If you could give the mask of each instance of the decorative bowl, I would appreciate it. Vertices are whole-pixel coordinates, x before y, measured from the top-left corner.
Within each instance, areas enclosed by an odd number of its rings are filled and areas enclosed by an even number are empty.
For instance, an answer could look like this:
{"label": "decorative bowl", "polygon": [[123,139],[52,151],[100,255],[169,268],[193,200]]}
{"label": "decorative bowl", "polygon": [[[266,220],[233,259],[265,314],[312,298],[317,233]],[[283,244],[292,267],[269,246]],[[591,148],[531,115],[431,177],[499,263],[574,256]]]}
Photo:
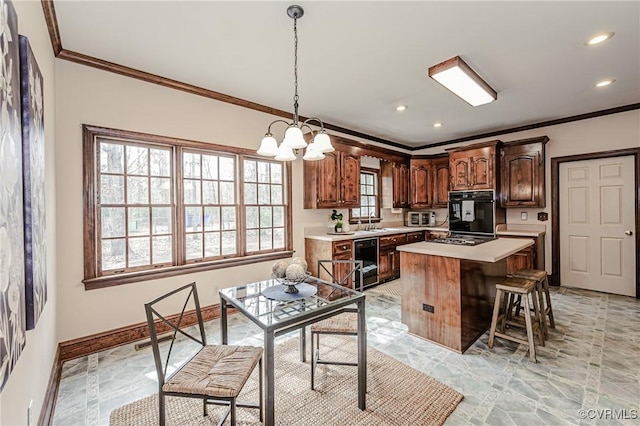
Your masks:
{"label": "decorative bowl", "polygon": [[291,280],[284,277],[278,277],[272,274],[271,277],[275,280],[282,285],[286,286],[284,289],[284,293],[295,294],[299,292],[299,291],[296,285],[303,283],[307,278],[312,275],[307,271],[305,277],[299,280]]}

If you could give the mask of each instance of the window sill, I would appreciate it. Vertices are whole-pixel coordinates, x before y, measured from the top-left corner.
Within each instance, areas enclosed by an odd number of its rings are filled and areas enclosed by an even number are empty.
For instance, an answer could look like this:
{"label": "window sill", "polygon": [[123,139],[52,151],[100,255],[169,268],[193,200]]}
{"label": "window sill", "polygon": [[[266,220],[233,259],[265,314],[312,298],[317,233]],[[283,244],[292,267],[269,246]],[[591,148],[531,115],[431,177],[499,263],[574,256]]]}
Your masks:
{"label": "window sill", "polygon": [[[380,223],[382,219],[380,218],[372,218],[370,222],[373,223]],[[349,222],[350,225],[356,224],[357,226],[358,222],[358,219],[350,219]],[[369,220],[367,219],[360,219],[361,224],[363,225],[367,225],[369,222]]]}
{"label": "window sill", "polygon": [[112,275],[95,278],[85,279],[83,281],[86,290],[91,290],[133,283],[155,279],[159,279],[168,277],[231,267],[291,257],[295,253],[291,250],[265,254],[255,255],[238,258],[228,259],[184,265],[168,267],[156,270],[150,270]]}

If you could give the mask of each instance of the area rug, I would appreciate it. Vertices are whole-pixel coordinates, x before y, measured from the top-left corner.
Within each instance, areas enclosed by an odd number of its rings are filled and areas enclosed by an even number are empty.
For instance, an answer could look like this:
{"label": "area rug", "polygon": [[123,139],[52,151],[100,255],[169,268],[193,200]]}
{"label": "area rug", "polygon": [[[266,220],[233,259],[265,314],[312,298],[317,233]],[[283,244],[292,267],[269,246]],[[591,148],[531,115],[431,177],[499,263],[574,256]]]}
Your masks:
{"label": "area rug", "polygon": [[384,294],[392,296],[401,297],[402,295],[402,287],[401,280],[397,279],[383,284],[378,285],[372,288],[368,291]]}
{"label": "area rug", "polygon": [[[318,365],[315,391],[310,390],[310,364],[299,362],[299,340],[294,338],[276,346],[275,377],[275,417],[277,425],[441,425],[454,410],[463,397],[460,393],[428,376],[372,348],[368,348],[368,376],[367,409],[361,412],[357,405],[357,379],[356,368],[348,366]],[[216,425],[224,408],[210,405],[208,417],[202,417],[202,401],[188,398],[167,397],[167,425]],[[158,409],[157,394],[118,408],[111,413],[110,426],[138,425],[143,426],[156,426],[158,422]],[[337,360],[356,360],[356,340],[348,337],[323,336],[321,340],[322,358]],[[238,407],[237,412],[238,425],[259,425],[258,410]],[[255,373],[246,384],[239,400],[257,402],[257,377]]]}

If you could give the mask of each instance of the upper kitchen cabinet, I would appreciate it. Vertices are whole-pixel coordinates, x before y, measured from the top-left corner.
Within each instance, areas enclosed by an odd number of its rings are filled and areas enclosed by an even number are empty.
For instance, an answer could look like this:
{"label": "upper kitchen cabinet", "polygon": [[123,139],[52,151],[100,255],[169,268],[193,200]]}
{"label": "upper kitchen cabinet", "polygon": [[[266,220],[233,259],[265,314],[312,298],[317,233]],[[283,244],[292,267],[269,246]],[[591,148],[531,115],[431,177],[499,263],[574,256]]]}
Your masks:
{"label": "upper kitchen cabinet", "polygon": [[450,187],[449,168],[449,159],[446,155],[432,159],[433,171],[433,189],[432,208],[446,208],[448,205],[448,192]]}
{"label": "upper kitchen cabinet", "polygon": [[406,161],[383,161],[381,164],[383,207],[406,208],[410,207],[410,168]]}
{"label": "upper kitchen cabinet", "polygon": [[449,185],[449,161],[448,156],[439,156],[437,157],[411,159],[410,166],[411,208],[447,208]]}
{"label": "upper kitchen cabinet", "polygon": [[449,155],[450,190],[454,191],[463,190],[497,189],[498,166],[497,157],[498,148],[501,142],[495,141],[448,149]]}
{"label": "upper kitchen cabinet", "polygon": [[505,143],[500,152],[501,178],[501,207],[545,207],[546,202],[545,191],[545,145],[550,139],[546,136]]}
{"label": "upper kitchen cabinet", "polygon": [[432,206],[433,192],[433,167],[431,159],[411,159],[410,164],[410,177],[411,199],[410,203],[412,208],[426,208]]}
{"label": "upper kitchen cabinet", "polygon": [[325,153],[325,159],[318,161],[304,161],[304,208],[310,209],[327,208],[351,208],[360,206],[360,156],[336,150],[330,153]]}

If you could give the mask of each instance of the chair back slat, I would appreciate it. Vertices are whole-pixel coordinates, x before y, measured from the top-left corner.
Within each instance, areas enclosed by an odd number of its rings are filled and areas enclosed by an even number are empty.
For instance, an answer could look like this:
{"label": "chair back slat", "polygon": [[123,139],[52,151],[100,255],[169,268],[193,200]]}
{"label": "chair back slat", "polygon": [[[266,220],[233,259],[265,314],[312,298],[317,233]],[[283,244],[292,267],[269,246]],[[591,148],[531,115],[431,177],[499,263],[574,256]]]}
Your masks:
{"label": "chair back slat", "polygon": [[[145,309],[154,359],[158,376],[160,389],[170,374],[168,370],[171,361],[171,357],[176,339],[180,335],[192,340],[202,346],[206,346],[206,338],[197,290],[195,282],[193,282],[168,293],[152,301],[145,304]],[[168,315],[160,312],[155,305],[162,301],[172,298],[176,299],[179,297],[185,297],[180,313]],[[188,314],[187,309],[190,305],[192,300],[198,325],[196,332],[190,332],[184,329],[184,320]],[[163,361],[160,349],[158,335],[167,331],[171,331],[171,340],[166,357]]]}
{"label": "chair back slat", "polygon": [[318,277],[323,276],[322,271],[326,272],[329,276],[331,281],[342,286],[349,287],[351,282],[353,282],[353,288],[357,291],[363,291],[363,262],[360,260],[318,260]]}

